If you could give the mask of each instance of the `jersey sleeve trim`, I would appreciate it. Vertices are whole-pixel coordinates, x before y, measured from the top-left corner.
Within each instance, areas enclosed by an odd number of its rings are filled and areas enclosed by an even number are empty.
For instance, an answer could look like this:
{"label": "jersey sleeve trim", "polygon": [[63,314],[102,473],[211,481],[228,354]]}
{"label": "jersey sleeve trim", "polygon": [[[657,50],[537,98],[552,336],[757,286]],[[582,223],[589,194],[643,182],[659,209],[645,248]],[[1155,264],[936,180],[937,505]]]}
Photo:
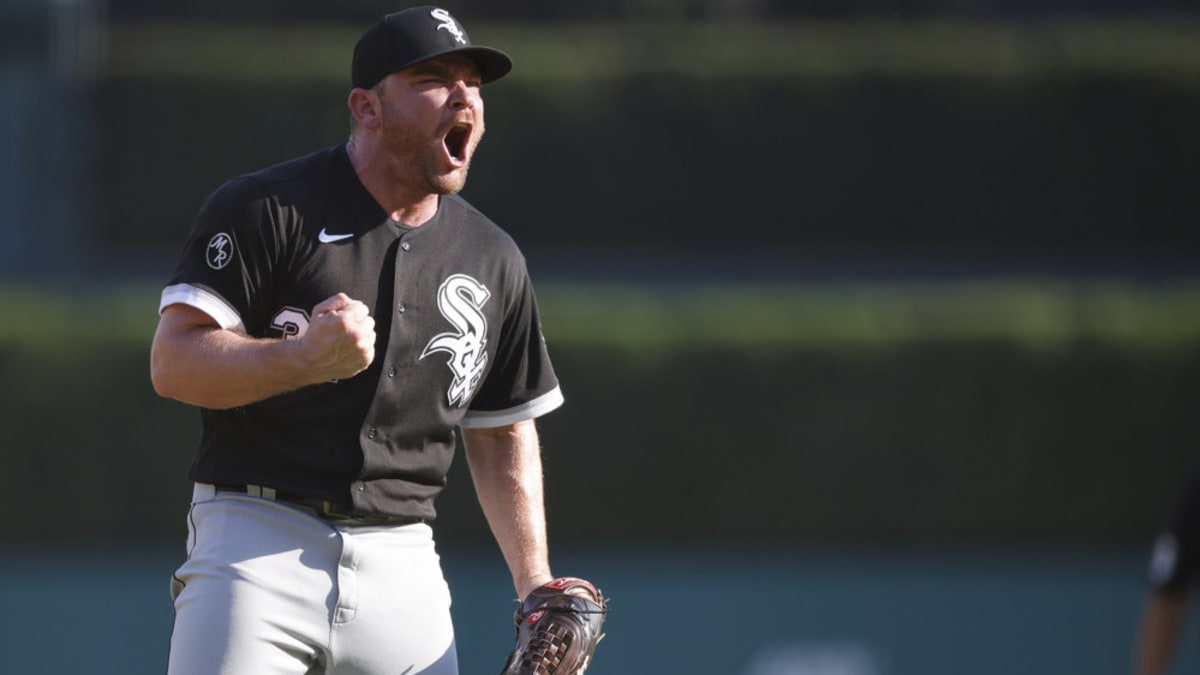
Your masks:
{"label": "jersey sleeve trim", "polygon": [[210,316],[224,329],[240,329],[244,326],[241,318],[221,297],[203,288],[189,284],[176,284],[164,288],[159,305],[159,314],[170,304],[183,304],[196,308]]}
{"label": "jersey sleeve trim", "polygon": [[533,400],[518,406],[503,410],[495,411],[468,411],[459,423],[460,428],[488,428],[504,426],[536,418],[541,416],[561,406],[564,401],[564,397],[559,386]]}

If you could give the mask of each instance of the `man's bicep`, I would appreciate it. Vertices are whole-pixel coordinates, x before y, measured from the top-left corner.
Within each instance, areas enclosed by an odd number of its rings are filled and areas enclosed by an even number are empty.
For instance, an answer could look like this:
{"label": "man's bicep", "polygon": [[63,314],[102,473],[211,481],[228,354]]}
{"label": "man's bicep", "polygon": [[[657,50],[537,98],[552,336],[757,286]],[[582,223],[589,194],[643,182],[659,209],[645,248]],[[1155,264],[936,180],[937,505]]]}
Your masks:
{"label": "man's bicep", "polygon": [[531,419],[497,427],[461,429],[469,469],[476,478],[501,475],[513,476],[522,474],[531,466],[540,473],[540,450],[535,421]]}
{"label": "man's bicep", "polygon": [[164,307],[160,315],[160,329],[165,322],[170,330],[182,330],[190,328],[209,326],[215,328],[220,328],[218,321],[206,312],[193,306],[181,303],[175,303]]}
{"label": "man's bicep", "polygon": [[536,441],[537,435],[534,419],[529,419],[499,426],[460,428],[463,438],[464,446],[476,448],[502,446],[511,446],[527,442],[531,439]]}
{"label": "man's bicep", "polygon": [[177,303],[163,308],[153,341],[152,352],[167,354],[176,354],[187,349],[191,346],[195,346],[205,333],[211,330],[221,330],[218,322],[204,311],[188,305]]}
{"label": "man's bicep", "polygon": [[198,363],[203,360],[207,351],[206,343],[212,335],[223,330],[215,319],[200,309],[182,303],[176,303],[164,307],[160,314],[159,322],[151,346],[151,379],[159,394],[177,399],[181,393],[180,387],[186,386]]}

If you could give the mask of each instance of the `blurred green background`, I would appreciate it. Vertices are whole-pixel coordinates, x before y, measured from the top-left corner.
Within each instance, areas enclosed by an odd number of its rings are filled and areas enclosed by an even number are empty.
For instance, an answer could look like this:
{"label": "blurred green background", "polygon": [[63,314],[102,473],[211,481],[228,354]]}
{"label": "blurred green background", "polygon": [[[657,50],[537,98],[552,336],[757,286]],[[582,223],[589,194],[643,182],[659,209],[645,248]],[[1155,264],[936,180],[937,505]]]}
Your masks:
{"label": "blurred green background", "polygon": [[[528,255],[567,406],[542,420],[552,543],[563,559],[625,591],[595,671],[830,675],[1125,672],[1148,551],[1200,442],[1200,130],[1200,12],[1182,2],[971,1],[799,3],[781,0],[591,0],[568,3],[451,2],[475,42],[503,47],[515,60],[513,75],[485,89],[489,130],[464,195],[513,234]],[[363,26],[398,5],[376,2],[10,0],[0,11],[0,408],[3,419],[0,543],[10,602],[53,586],[46,622],[6,618],[1,640],[53,639],[64,613],[109,612],[109,600],[61,585],[55,569],[95,594],[96,586],[143,594],[144,659],[111,672],[159,672],[171,615],[161,584],[182,552],[189,455],[199,430],[196,411],[153,395],[146,370],[158,296],[200,201],[224,179],[346,138],[349,52]],[[460,461],[440,502],[439,533],[463,622],[481,597],[498,597],[495,651],[508,639],[503,575]],[[737,611],[749,593],[761,603],[789,597],[791,610],[758,612],[772,627],[696,653],[696,664],[677,671],[638,638],[637,622],[703,595],[729,605],[697,605],[693,616]],[[459,634],[465,673],[499,660]],[[41,655],[22,672],[100,672]],[[922,642],[950,631],[959,651]],[[773,584],[759,595],[742,587],[747,575]],[[1059,616],[1053,627],[1028,623],[1029,616]]]}

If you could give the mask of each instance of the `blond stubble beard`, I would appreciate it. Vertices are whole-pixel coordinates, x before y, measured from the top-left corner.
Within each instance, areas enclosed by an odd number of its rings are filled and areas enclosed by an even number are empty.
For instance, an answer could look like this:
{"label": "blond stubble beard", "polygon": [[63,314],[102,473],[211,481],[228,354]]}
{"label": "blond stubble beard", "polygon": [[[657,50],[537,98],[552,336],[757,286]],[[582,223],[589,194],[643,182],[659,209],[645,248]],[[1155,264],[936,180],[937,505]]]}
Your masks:
{"label": "blond stubble beard", "polygon": [[[393,173],[396,178],[414,187],[418,186],[432,194],[443,195],[457,194],[464,188],[472,159],[485,130],[482,124],[476,126],[467,155],[468,161],[461,169],[447,173],[441,169],[445,150],[441,138],[432,141],[424,136],[419,137],[412,129],[401,120],[393,125],[385,107],[381,112],[382,140],[394,162]],[[413,158],[406,163],[402,158]]]}

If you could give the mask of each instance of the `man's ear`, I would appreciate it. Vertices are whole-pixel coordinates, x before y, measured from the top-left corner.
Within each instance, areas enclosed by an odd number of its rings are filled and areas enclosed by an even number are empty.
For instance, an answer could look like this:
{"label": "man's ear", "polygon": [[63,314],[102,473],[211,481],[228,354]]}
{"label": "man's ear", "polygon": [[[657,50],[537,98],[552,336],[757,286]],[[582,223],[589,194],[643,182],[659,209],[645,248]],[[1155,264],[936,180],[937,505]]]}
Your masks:
{"label": "man's ear", "polygon": [[369,129],[377,129],[380,123],[380,114],[381,102],[378,95],[371,89],[353,88],[350,93],[347,100],[349,110],[359,126]]}

